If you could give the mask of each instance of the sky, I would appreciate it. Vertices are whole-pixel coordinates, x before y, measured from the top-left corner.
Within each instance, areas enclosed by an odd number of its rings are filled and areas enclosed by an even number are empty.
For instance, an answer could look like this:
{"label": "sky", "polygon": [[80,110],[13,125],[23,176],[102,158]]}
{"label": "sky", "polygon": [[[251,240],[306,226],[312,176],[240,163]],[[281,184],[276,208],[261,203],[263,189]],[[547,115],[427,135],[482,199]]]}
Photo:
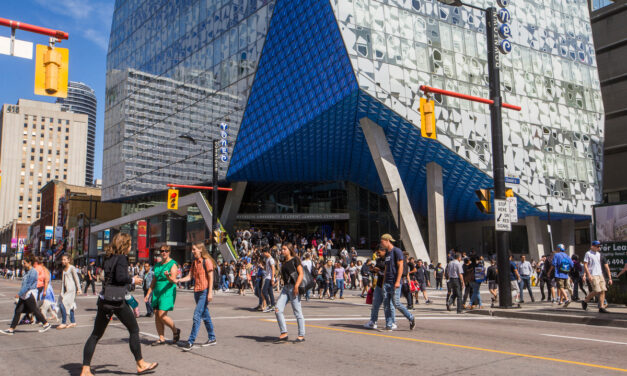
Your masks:
{"label": "sky", "polygon": [[[62,0],[58,1],[42,0],[1,0],[0,5],[0,17],[44,27],[69,32],[69,38],[56,46],[69,49],[69,80],[83,82],[95,90],[98,102],[96,144],[94,174],[95,178],[102,178],[102,153],[103,145],[106,57],[114,5],[114,0]],[[0,54],[0,104],[15,104],[19,98],[51,102],[57,98],[34,95],[34,50],[32,60]],[[48,36],[17,30],[16,39],[32,42],[34,44],[48,44]],[[0,26],[0,36],[10,37],[10,28]]]}

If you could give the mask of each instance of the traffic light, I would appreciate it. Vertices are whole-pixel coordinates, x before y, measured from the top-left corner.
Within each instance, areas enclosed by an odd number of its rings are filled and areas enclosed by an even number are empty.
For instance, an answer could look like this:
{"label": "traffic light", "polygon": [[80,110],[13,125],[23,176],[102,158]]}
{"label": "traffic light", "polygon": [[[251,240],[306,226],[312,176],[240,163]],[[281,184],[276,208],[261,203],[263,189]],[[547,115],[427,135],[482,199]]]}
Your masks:
{"label": "traffic light", "polygon": [[221,244],[222,236],[222,234],[220,230],[215,230],[214,233],[214,244]]}
{"label": "traffic light", "polygon": [[67,98],[68,82],[69,49],[64,48],[60,48],[43,45],[36,45],[35,82],[34,94],[40,95]]}
{"label": "traffic light", "polygon": [[490,214],[492,210],[491,206],[490,197],[491,194],[489,189],[480,189],[475,191],[476,194],[479,199],[479,201],[475,203],[481,212],[486,214]]}
{"label": "traffic light", "polygon": [[424,98],[420,98],[421,129],[421,136],[427,138],[436,139],[436,122],[434,110],[435,110],[435,106],[434,101]]}
{"label": "traffic light", "polygon": [[178,206],[179,192],[177,189],[170,189],[168,190],[167,209],[170,210],[178,210]]}
{"label": "traffic light", "polygon": [[511,188],[507,188],[509,189],[506,189],[506,197],[515,197],[513,190]]}

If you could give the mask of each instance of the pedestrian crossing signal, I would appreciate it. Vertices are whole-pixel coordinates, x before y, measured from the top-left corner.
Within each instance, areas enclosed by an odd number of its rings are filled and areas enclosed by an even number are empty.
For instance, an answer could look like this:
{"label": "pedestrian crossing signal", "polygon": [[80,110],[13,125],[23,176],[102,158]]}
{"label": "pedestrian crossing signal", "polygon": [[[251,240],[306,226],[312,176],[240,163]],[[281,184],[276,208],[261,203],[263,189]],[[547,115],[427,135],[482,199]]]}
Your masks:
{"label": "pedestrian crossing signal", "polygon": [[479,199],[479,201],[475,203],[478,208],[482,213],[489,214],[491,213],[491,205],[490,198],[491,194],[489,189],[480,189],[475,191],[476,194]]}
{"label": "pedestrian crossing signal", "polygon": [[35,78],[34,94],[39,95],[66,98],[68,89],[68,76],[69,50],[65,48],[61,48],[43,45],[36,45]]}
{"label": "pedestrian crossing signal", "polygon": [[221,244],[223,241],[223,233],[219,230],[215,230],[214,233],[214,243],[217,244]]}
{"label": "pedestrian crossing signal", "polygon": [[175,189],[170,189],[168,190],[167,209],[170,210],[178,210],[178,208],[179,190]]}

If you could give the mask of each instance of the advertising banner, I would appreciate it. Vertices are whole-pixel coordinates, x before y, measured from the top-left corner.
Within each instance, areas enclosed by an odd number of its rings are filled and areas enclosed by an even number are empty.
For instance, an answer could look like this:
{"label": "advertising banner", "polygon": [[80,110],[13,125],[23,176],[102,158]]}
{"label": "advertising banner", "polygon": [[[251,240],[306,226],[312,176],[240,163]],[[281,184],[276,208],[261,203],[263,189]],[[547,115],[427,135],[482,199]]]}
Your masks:
{"label": "advertising banner", "polygon": [[18,245],[17,242],[17,238],[12,238],[11,241],[11,247],[12,249],[16,249]]}
{"label": "advertising banner", "polygon": [[63,227],[61,226],[57,226],[55,229],[55,231],[54,236],[56,241],[58,242],[62,241],[63,237]]}
{"label": "advertising banner", "polygon": [[614,277],[623,269],[624,265],[627,261],[627,203],[598,206],[594,208],[595,226],[596,237],[602,244],[601,250],[608,262],[612,276]]}
{"label": "advertising banner", "polygon": [[45,238],[46,240],[50,240],[53,238],[54,232],[53,226],[46,226],[45,229]]}
{"label": "advertising banner", "polygon": [[149,259],[149,249],[147,246],[148,241],[147,240],[147,221],[142,220],[137,222],[137,234],[138,238],[137,239],[137,255],[138,259]]}
{"label": "advertising banner", "polygon": [[2,244],[1,247],[1,253],[4,254],[7,252],[7,246],[6,244]]}

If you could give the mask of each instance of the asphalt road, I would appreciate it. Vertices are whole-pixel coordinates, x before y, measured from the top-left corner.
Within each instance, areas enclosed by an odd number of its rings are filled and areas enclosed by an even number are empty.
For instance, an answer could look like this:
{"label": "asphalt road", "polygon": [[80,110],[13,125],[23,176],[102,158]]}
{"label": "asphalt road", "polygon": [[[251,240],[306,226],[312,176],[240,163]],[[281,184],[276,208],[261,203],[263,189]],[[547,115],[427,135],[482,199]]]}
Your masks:
{"label": "asphalt road", "polygon": [[[555,375],[619,374],[627,372],[627,329],[522,320],[503,319],[474,315],[459,315],[445,311],[442,299],[436,299],[436,309],[420,306],[414,311],[418,326],[411,332],[407,321],[397,312],[398,331],[388,332],[364,329],[362,325],[368,320],[370,308],[351,291],[348,298],[341,301],[313,300],[303,304],[307,328],[306,343],[272,344],[279,332],[273,313],[261,313],[252,311],[258,300],[252,295],[217,294],[211,307],[218,342],[216,346],[195,349],[186,354],[175,346],[148,347],[156,337],[154,320],[143,317],[139,319],[143,354],[147,361],[158,361],[160,365],[155,374],[190,375],[208,374],[235,375],[277,375],[292,374],[315,375],[377,375],[407,373],[429,375],[490,375],[494,374]],[[96,297],[91,295],[78,297],[77,328],[60,331],[52,329],[46,333],[38,333],[36,326],[18,326],[15,336],[0,336],[0,375],[79,375],[81,366],[83,346],[91,331],[95,314]],[[119,322],[112,322],[97,348],[92,364],[95,374],[122,375],[135,373],[134,360],[128,348],[128,334]],[[182,339],[188,338],[194,306],[192,293],[182,292],[178,294],[175,311],[170,314],[182,331]],[[19,282],[0,280],[0,327],[7,328],[14,309],[13,297],[19,288]],[[291,339],[296,337],[296,327],[289,305],[286,309]],[[199,333],[198,344],[207,340],[204,326]],[[384,325],[382,310],[378,325]],[[171,332],[166,329],[166,337],[171,338]]]}

